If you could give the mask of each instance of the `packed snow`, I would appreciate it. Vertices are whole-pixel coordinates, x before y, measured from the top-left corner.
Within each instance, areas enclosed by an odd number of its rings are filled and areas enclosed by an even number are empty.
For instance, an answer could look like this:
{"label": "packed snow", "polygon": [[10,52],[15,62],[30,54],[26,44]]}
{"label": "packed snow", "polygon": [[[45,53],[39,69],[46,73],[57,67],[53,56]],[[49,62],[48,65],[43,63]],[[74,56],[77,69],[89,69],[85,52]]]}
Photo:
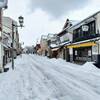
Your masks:
{"label": "packed snow", "polygon": [[15,61],[15,70],[12,70],[11,68],[11,64],[9,64],[5,67],[9,67],[11,69],[6,73],[4,73],[0,74],[0,100],[100,100],[100,70],[95,67],[91,62],[87,62],[86,64],[80,66],[75,64],[69,63],[61,59],[48,59],[47,57],[43,57],[36,55],[22,55],[22,57],[19,56]]}

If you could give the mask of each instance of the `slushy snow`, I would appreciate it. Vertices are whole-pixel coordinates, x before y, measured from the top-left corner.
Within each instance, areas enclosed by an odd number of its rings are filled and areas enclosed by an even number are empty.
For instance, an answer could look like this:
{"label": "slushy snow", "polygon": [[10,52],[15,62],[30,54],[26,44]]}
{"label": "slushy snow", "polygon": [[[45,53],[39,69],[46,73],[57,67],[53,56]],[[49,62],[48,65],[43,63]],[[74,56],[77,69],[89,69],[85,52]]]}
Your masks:
{"label": "slushy snow", "polygon": [[17,59],[15,61],[15,70],[12,70],[11,68],[11,64],[9,64],[5,67],[9,67],[11,69],[6,73],[0,74],[0,100],[100,100],[100,70],[95,67],[91,62],[87,62],[86,64],[80,66],[75,64],[69,63],[61,59],[48,59],[48,58],[35,55],[24,55],[21,57],[17,57]]}

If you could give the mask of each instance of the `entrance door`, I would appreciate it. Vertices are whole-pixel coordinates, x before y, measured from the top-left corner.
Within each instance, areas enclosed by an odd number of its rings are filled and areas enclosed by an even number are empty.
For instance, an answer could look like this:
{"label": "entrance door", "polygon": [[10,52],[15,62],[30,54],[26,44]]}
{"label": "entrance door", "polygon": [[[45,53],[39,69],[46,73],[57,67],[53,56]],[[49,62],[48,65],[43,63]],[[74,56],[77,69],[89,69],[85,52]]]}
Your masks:
{"label": "entrance door", "polygon": [[74,61],[82,61],[86,62],[87,61],[91,61],[92,59],[92,51],[91,47],[86,47],[82,48],[76,48],[72,51],[75,51],[73,52],[74,56]]}
{"label": "entrance door", "polygon": [[70,49],[66,48],[66,61],[70,62],[70,57],[69,50]]}
{"label": "entrance door", "polygon": [[64,47],[63,52],[63,59],[65,60],[66,59],[66,55],[65,51],[66,51]]}

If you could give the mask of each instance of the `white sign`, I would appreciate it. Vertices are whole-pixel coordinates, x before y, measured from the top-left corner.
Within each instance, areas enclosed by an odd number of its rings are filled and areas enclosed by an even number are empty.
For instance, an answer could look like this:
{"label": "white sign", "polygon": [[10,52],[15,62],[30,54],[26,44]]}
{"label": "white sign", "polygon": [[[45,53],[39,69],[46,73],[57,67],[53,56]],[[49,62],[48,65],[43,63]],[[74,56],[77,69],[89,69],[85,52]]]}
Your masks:
{"label": "white sign", "polygon": [[75,55],[77,56],[77,51],[75,51]]}
{"label": "white sign", "polygon": [[97,55],[98,53],[98,45],[94,46],[92,46],[92,53],[93,55]]}
{"label": "white sign", "polygon": [[91,56],[91,50],[88,51],[88,56]]}
{"label": "white sign", "polygon": [[89,27],[90,26],[84,25],[82,27],[82,31],[88,31]]}
{"label": "white sign", "polygon": [[3,8],[7,7],[8,0],[0,0],[0,8]]}

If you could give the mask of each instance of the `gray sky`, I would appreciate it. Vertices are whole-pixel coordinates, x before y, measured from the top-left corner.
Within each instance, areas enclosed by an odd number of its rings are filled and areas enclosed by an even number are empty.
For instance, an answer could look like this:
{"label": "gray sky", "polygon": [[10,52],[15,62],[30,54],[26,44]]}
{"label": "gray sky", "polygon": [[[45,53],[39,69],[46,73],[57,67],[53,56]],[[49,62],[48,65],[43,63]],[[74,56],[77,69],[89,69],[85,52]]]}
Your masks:
{"label": "gray sky", "polygon": [[32,11],[36,10],[38,8],[42,9],[42,10],[51,15],[55,17],[59,17],[65,14],[66,14],[71,11],[74,10],[82,8],[87,4],[89,0],[30,0],[31,2],[30,3],[30,7]]}
{"label": "gray sky", "polygon": [[39,40],[41,35],[43,34],[54,33],[58,33],[62,28],[64,24],[66,19],[68,18],[72,20],[81,20],[96,12],[100,10],[100,0],[8,0],[9,4],[8,5],[8,9],[4,11],[4,15],[7,16],[8,16],[16,20],[17,20],[17,17],[21,15],[24,16],[25,20],[25,24],[24,22],[25,27],[21,30],[22,29],[19,29],[20,37],[20,41],[25,43],[25,45],[33,45],[35,44],[37,40]]}

